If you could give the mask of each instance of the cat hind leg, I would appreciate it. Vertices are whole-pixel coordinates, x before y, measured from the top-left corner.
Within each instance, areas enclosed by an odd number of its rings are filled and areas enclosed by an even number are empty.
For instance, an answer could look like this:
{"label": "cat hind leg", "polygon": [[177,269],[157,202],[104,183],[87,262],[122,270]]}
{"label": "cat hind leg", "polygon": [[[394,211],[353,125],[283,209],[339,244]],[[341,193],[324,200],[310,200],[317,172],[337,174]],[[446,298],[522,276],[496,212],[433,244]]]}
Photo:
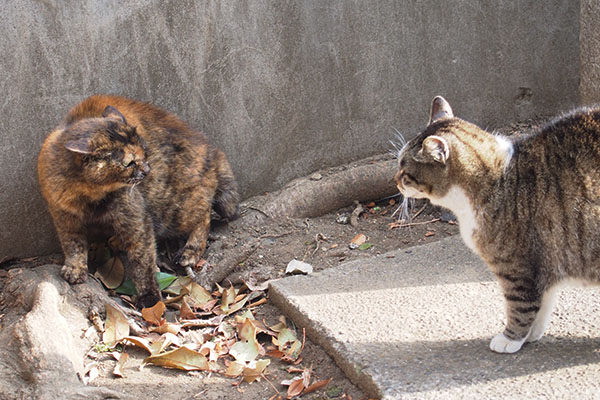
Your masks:
{"label": "cat hind leg", "polygon": [[205,251],[211,221],[210,216],[210,211],[206,211],[200,220],[200,222],[196,228],[192,231],[184,247],[179,250],[175,256],[175,261],[183,267],[194,267],[200,260]]}

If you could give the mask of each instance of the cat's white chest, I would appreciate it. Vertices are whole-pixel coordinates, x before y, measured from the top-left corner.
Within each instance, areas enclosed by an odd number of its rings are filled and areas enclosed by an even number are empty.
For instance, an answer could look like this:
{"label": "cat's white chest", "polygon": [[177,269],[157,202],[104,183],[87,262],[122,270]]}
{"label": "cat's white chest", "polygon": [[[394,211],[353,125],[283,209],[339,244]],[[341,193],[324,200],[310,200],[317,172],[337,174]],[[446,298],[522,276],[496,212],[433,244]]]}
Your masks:
{"label": "cat's white chest", "polygon": [[430,200],[433,204],[441,206],[450,210],[454,213],[458,220],[461,237],[466,245],[472,250],[477,253],[477,250],[474,241],[473,236],[477,229],[476,215],[470,200],[464,191],[459,186],[453,186],[444,197]]}

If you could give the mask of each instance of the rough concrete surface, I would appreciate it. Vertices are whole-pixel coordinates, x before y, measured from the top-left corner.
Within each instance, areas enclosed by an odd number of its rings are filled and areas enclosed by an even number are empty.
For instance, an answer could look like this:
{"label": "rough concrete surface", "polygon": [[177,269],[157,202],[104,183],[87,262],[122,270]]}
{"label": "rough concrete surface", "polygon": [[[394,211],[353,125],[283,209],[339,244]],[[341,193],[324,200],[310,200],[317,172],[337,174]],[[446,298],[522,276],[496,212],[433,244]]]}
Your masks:
{"label": "rough concrete surface", "polygon": [[274,190],[289,180],[321,168],[388,151],[395,127],[409,137],[426,123],[429,101],[440,93],[452,103],[458,115],[490,127],[538,114],[548,114],[574,106],[578,102],[580,1],[557,0],[534,2],[460,0],[407,2],[395,1],[294,1],[246,0],[224,1],[160,0],[104,1],[15,0],[3,3],[0,24],[0,87],[4,96],[0,106],[0,227],[0,258],[43,253],[59,249],[49,215],[36,186],[35,161],[43,139],[73,105],[92,93],[105,92],[120,94],[155,103],[176,113],[201,130],[228,154],[244,196]]}
{"label": "rough concrete surface", "polygon": [[572,399],[596,398],[600,392],[600,306],[598,289],[567,289],[562,292],[547,333],[539,342],[525,345],[520,352],[510,355],[493,353],[488,347],[490,338],[504,329],[504,302],[498,286],[485,265],[463,245],[459,237],[455,236],[431,244],[393,252],[372,258],[358,260],[309,276],[295,276],[271,283],[269,296],[297,325],[307,328],[307,335],[326,349],[351,379],[370,395],[391,399],[509,399],[551,398]]}
{"label": "rough concrete surface", "polygon": [[0,292],[0,312],[3,316],[0,331],[0,399],[35,399],[39,400],[124,398],[107,389],[84,386],[78,378],[84,376],[83,356],[97,338],[92,337],[86,338],[83,334],[88,328],[87,310],[93,308],[99,311],[106,304],[112,304],[104,290],[98,282],[91,280],[85,285],[70,286],[59,274],[60,265],[47,265],[31,269],[13,269],[7,272],[3,280],[5,284]]}

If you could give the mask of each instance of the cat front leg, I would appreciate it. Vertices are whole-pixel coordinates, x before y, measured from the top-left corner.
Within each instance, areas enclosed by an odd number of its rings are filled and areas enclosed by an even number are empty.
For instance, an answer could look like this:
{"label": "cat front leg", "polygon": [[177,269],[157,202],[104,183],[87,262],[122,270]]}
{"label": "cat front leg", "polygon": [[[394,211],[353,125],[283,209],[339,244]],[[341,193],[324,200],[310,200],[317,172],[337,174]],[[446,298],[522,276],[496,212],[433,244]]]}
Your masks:
{"label": "cat front leg", "polygon": [[52,214],[55,224],[65,259],[61,272],[62,277],[71,284],[76,284],[86,282],[88,271],[87,267],[88,247],[87,234],[85,229],[82,224],[78,219],[67,213],[57,211]]}
{"label": "cat front leg", "polygon": [[[504,276],[499,276],[502,285],[506,302],[507,318],[507,323],[504,331],[493,338],[490,343],[490,349],[499,353],[514,353],[520,350],[525,341],[526,341],[534,329],[540,337],[547,324],[547,307],[542,310],[542,301],[534,282],[528,278]],[[535,321],[539,321],[538,325]],[[541,333],[538,331],[542,329]]]}
{"label": "cat front leg", "polygon": [[527,342],[533,342],[538,340],[542,337],[550,322],[551,315],[557,300],[559,288],[555,285],[544,293],[540,309],[536,317],[527,337]]}
{"label": "cat front leg", "polygon": [[136,305],[141,308],[153,306],[162,299],[155,276],[156,264],[156,246],[151,216],[144,210],[143,201],[139,195],[138,200],[140,204],[130,204],[135,202],[130,199],[123,201],[118,210],[114,214],[113,226],[116,234],[126,255],[126,270],[133,281],[137,292]]}

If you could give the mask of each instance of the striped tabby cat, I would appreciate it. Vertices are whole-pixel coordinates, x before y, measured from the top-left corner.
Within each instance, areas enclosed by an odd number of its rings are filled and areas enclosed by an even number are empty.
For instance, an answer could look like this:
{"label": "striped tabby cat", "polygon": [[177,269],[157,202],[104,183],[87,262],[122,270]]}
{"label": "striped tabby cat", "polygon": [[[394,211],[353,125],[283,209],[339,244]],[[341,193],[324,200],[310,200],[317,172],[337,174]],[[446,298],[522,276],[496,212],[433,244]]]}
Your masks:
{"label": "striped tabby cat", "polygon": [[557,119],[533,134],[510,138],[491,134],[470,123],[455,117],[448,103],[441,97],[436,97],[432,103],[430,121],[425,130],[406,144],[399,154],[399,171],[394,179],[404,197],[427,198],[434,204],[450,209],[457,216],[463,241],[486,262],[499,281],[506,300],[507,323],[504,332],[491,339],[490,348],[499,353],[514,353],[526,342],[540,339],[548,325],[559,285],[568,281],[600,282],[600,109],[582,109]]}

